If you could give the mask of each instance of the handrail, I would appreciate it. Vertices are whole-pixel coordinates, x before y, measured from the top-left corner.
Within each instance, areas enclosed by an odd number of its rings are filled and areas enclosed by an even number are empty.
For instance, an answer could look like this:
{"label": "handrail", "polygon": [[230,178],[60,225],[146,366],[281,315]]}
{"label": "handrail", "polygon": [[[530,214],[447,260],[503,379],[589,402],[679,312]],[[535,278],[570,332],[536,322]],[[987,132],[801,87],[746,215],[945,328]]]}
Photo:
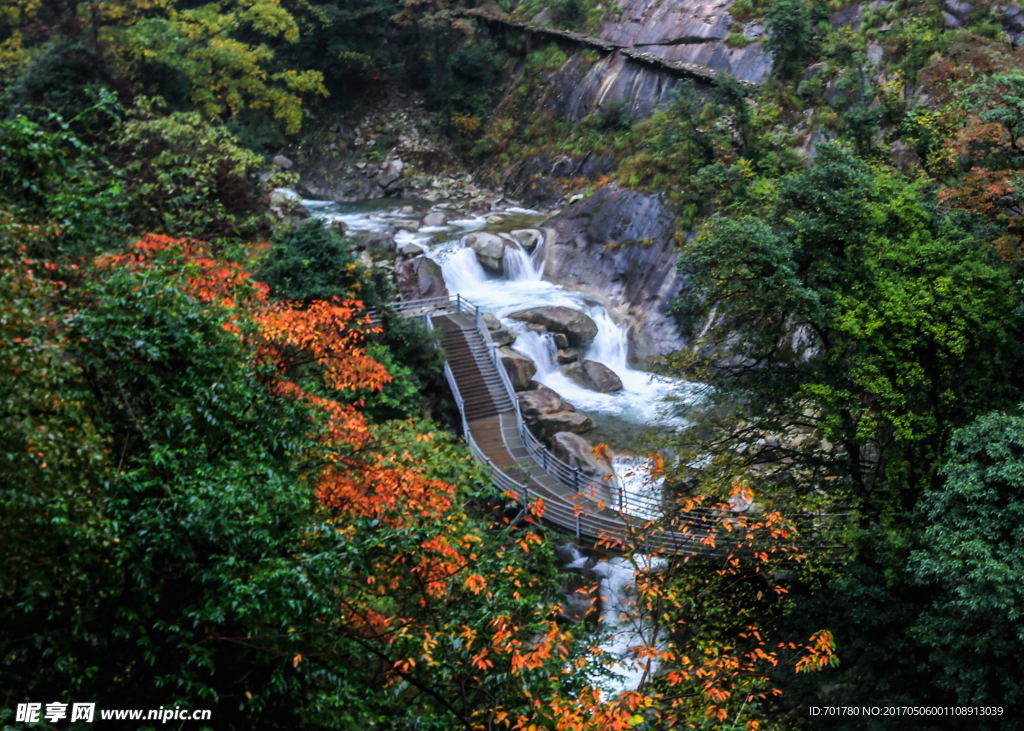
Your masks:
{"label": "handrail", "polygon": [[[546,504],[545,517],[561,527],[573,531],[579,540],[585,535],[596,540],[607,536],[622,538],[630,524],[639,525],[664,514],[664,506],[660,500],[642,498],[627,492],[622,484],[611,485],[603,480],[596,480],[556,456],[531,433],[522,417],[518,397],[483,318],[481,309],[457,293],[452,297],[435,297],[396,303],[395,311],[410,316],[417,308],[428,328],[433,329],[430,311],[422,312],[424,308],[460,313],[473,313],[473,325],[483,342],[492,368],[497,372],[502,386],[510,401],[518,433],[530,457],[546,475],[572,492],[564,497],[567,505],[552,501]],[[711,553],[722,550],[722,546],[710,550],[701,540],[710,535],[707,524],[722,517],[722,509],[697,507],[685,514],[672,516],[681,523],[682,529],[659,533],[645,539],[646,550],[666,550],[670,552]],[[450,364],[445,360],[443,371],[459,410],[462,429],[473,457],[491,467],[493,485],[501,490],[514,493],[524,506],[529,504],[531,495],[529,484],[515,479],[498,467],[476,442],[466,416],[465,403]],[[598,487],[617,488],[617,505],[608,505],[594,498]],[[602,512],[617,509],[618,515],[613,517]],[[587,505],[588,501],[596,504],[596,511]]]}

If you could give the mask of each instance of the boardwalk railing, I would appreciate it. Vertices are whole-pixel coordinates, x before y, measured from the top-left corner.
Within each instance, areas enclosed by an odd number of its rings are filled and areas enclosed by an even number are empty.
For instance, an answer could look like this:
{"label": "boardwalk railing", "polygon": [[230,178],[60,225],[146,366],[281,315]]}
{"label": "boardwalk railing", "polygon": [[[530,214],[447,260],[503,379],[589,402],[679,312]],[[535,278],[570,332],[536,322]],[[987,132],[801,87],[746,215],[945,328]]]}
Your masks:
{"label": "boardwalk railing", "polygon": [[[660,498],[645,497],[628,491],[618,480],[611,482],[596,479],[556,456],[528,430],[520,410],[518,397],[484,320],[481,308],[460,295],[450,297],[438,297],[392,303],[392,308],[399,314],[420,317],[429,328],[433,328],[432,317],[441,314],[461,313],[472,317],[473,328],[485,343],[489,370],[495,371],[510,400],[517,431],[535,468],[540,468],[545,476],[560,485],[565,491],[560,500],[545,499],[544,519],[579,539],[586,537],[596,541],[605,538],[625,539],[630,525],[638,526],[663,515],[665,506]],[[697,506],[683,515],[673,515],[673,522],[680,530],[661,531],[648,538],[646,549],[677,553],[704,553],[709,551],[702,541],[712,532],[714,523],[722,519],[724,511]],[[466,406],[457,380],[446,359],[444,373],[459,411],[463,433],[473,456],[490,467],[494,486],[503,492],[513,493],[526,506],[536,495],[530,491],[529,480],[517,479],[501,468],[478,446],[466,416]],[[521,471],[528,475],[532,465],[523,465]],[[610,495],[612,500],[601,500],[602,495]],[[613,519],[608,513],[617,513]],[[834,517],[818,515],[810,517]]]}

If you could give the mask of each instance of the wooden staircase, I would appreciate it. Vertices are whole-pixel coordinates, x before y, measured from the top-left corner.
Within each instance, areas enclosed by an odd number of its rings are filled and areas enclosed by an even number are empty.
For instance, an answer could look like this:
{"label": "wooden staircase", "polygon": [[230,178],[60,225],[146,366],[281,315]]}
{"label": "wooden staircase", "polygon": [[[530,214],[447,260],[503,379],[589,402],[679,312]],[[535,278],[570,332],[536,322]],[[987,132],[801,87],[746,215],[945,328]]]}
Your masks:
{"label": "wooden staircase", "polygon": [[434,327],[440,333],[440,340],[457,383],[464,404],[466,420],[470,422],[502,413],[514,412],[515,407],[502,383],[500,376],[493,367],[482,369],[480,364],[491,365],[488,347],[481,334],[472,323],[461,323],[452,315],[442,315],[433,318]]}

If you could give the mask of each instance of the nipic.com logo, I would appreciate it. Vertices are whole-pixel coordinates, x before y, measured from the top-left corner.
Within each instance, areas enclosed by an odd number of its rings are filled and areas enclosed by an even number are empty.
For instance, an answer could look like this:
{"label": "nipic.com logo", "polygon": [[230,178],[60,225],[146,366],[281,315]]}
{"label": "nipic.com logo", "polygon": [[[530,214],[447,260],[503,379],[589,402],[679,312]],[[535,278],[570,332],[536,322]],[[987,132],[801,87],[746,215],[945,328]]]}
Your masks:
{"label": "nipic.com logo", "polygon": [[212,713],[211,709],[166,708],[144,709],[112,709],[104,708],[97,711],[96,703],[74,703],[52,702],[48,703],[26,702],[17,704],[15,718],[16,723],[58,723],[62,722],[77,723],[92,723],[97,720],[106,721],[114,720],[127,721],[157,721],[164,724],[173,721],[202,721],[211,719]]}
{"label": "nipic.com logo", "polygon": [[83,722],[90,723],[94,721],[96,707],[96,703],[76,703],[70,704],[70,719],[68,715],[69,703],[52,702],[44,704],[38,703],[18,703],[16,710],[16,722],[27,723],[37,723],[41,720],[51,723],[55,723],[66,720],[73,722]]}

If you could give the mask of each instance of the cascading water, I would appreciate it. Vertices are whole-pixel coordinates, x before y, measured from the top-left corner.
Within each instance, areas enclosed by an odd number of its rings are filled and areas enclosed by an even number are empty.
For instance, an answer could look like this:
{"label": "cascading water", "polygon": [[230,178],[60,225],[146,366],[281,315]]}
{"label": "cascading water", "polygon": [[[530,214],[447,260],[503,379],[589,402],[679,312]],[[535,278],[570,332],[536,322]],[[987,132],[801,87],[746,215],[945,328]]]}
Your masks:
{"label": "cascading water", "polygon": [[601,602],[601,620],[608,633],[600,648],[611,661],[610,667],[619,678],[602,683],[605,691],[616,694],[637,689],[644,680],[652,677],[657,668],[657,659],[644,653],[640,658],[634,648],[657,645],[654,625],[640,614],[635,601],[633,588],[636,568],[658,571],[663,565],[663,560],[639,554],[626,558],[616,558],[592,562],[574,546],[567,546],[572,559],[564,568],[589,573],[598,579],[598,592]]}
{"label": "cascading water", "polygon": [[503,269],[506,279],[512,282],[531,281],[540,281],[543,273],[543,258],[537,256],[542,244],[539,244],[533,255],[527,253],[519,244],[506,246],[503,259]]}
{"label": "cascading water", "polygon": [[[395,237],[401,244],[415,243],[441,265],[445,282],[452,296],[457,293],[501,318],[502,325],[518,335],[513,348],[533,359],[538,368],[535,377],[581,409],[594,414],[609,414],[641,425],[674,421],[658,409],[664,397],[687,387],[683,381],[657,377],[629,366],[627,326],[615,322],[606,308],[594,299],[542,279],[544,264],[543,239],[529,255],[520,246],[507,246],[503,262],[505,278],[492,277],[482,268],[473,251],[460,243],[465,234],[487,228],[485,217],[453,219],[445,226],[398,233]],[[599,579],[604,621],[611,633],[602,647],[619,662],[615,670],[622,675],[620,682],[605,685],[610,694],[632,689],[655,670],[654,659],[638,660],[631,648],[649,643],[654,628],[637,615],[632,597],[634,563],[657,570],[656,559],[640,556],[599,561],[590,568]],[[605,395],[581,387],[564,375],[555,359],[557,351],[552,335],[531,330],[523,323],[506,318],[514,311],[542,305],[565,306],[587,313],[594,321],[599,332],[582,357],[604,363],[620,377],[625,387],[619,392]],[[627,510],[641,518],[655,518],[658,512],[660,483],[651,478],[650,465],[636,455],[616,455],[612,465],[627,496]],[[302,201],[315,216],[328,221],[341,221],[352,231],[390,231],[390,220],[410,215],[396,210],[400,203],[390,203],[391,208],[368,204],[354,208],[321,201]],[[516,215],[530,212],[513,208]],[[577,551],[577,560],[586,561]]]}
{"label": "cascading water", "polygon": [[442,274],[450,294],[472,292],[488,279],[486,273],[471,249],[464,247],[453,252],[442,265]]}

